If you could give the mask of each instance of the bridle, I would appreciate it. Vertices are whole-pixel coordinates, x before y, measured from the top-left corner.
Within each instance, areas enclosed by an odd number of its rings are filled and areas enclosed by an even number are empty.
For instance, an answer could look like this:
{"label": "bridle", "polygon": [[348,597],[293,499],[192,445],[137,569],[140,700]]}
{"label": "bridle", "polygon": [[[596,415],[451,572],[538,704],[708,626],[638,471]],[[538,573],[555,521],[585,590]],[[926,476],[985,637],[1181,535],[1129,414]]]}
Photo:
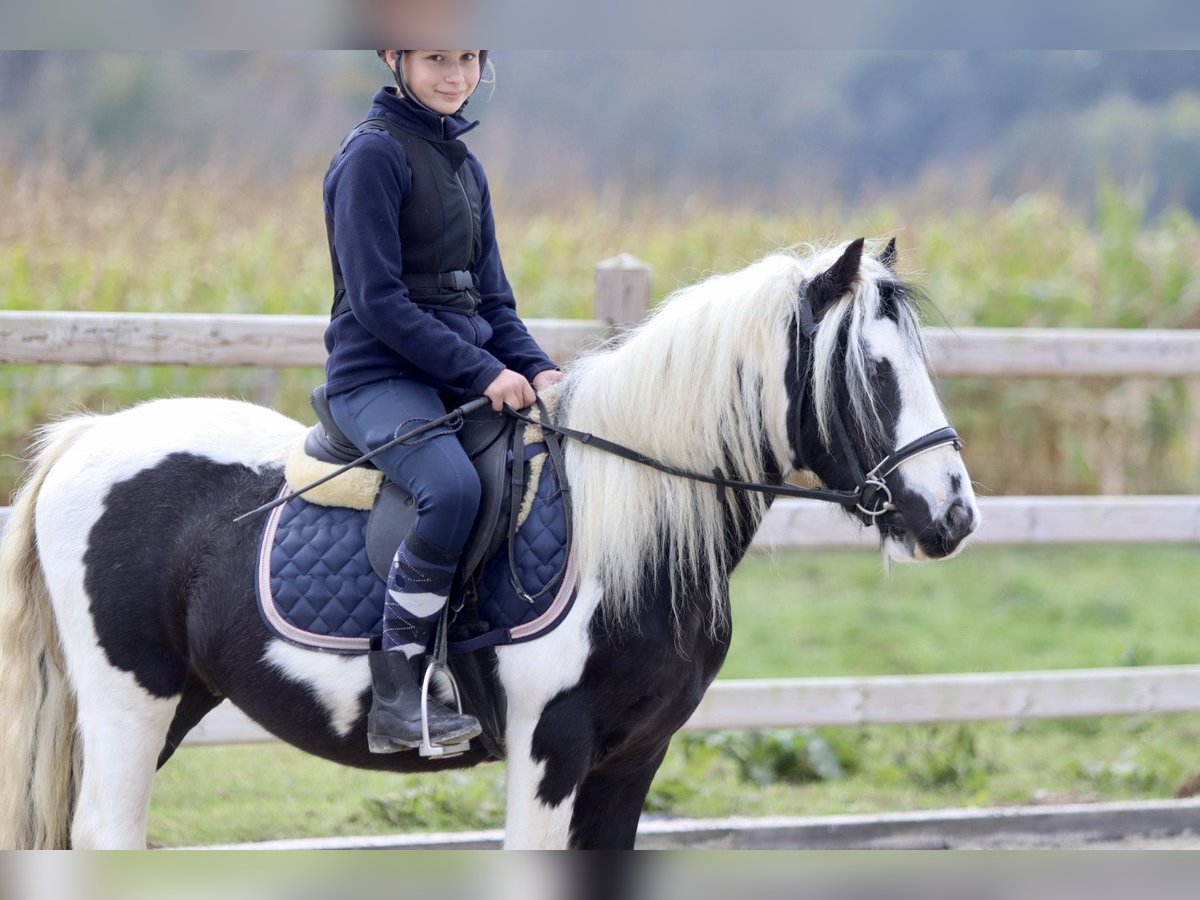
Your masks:
{"label": "bridle", "polygon": [[[834,503],[854,511],[865,526],[877,524],[878,518],[896,509],[892,493],[886,482],[887,478],[904,463],[918,456],[944,446],[952,446],[960,453],[964,444],[952,426],[938,428],[908,443],[886,456],[865,473],[840,413],[833,420],[842,452],[856,483],[854,489],[808,488],[784,483],[776,485],[726,478],[719,467],[707,474],[672,465],[610,440],[550,422],[548,412],[539,402],[541,421],[505,406],[507,414],[526,423],[670,475],[725,488]],[[806,293],[802,286],[798,303],[800,332],[812,348],[818,326]],[[797,419],[802,405],[797,403]]]}
{"label": "bridle", "polygon": [[[853,499],[848,499],[841,504],[853,508],[864,525],[871,526],[881,516],[896,509],[892,493],[886,482],[887,477],[908,460],[947,445],[961,453],[963,442],[953,427],[947,425],[927,433],[892,452],[864,474],[862,465],[844,422],[844,414],[840,411],[832,420],[843,455],[857,486],[851,492],[840,492],[855,495]],[[800,331],[812,350],[815,345],[815,338],[819,327],[806,292],[802,286],[798,301],[798,315]],[[803,404],[796,403],[796,435],[800,434],[800,417]]]}

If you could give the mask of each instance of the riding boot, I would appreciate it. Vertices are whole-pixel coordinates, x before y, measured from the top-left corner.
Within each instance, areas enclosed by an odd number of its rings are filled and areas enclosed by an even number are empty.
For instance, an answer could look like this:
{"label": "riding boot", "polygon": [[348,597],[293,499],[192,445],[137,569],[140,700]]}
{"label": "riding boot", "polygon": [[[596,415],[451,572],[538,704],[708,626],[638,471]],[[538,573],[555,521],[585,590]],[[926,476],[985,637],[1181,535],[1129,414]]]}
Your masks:
{"label": "riding boot", "polygon": [[[414,665],[421,657],[411,662],[401,651],[370,651],[368,658],[372,678],[373,696],[367,724],[369,750],[373,753],[388,753],[418,747],[423,743],[421,705],[421,682]],[[482,730],[475,716],[457,713],[432,695],[428,699],[427,712],[430,742],[434,745],[448,745],[462,742],[477,736]]]}

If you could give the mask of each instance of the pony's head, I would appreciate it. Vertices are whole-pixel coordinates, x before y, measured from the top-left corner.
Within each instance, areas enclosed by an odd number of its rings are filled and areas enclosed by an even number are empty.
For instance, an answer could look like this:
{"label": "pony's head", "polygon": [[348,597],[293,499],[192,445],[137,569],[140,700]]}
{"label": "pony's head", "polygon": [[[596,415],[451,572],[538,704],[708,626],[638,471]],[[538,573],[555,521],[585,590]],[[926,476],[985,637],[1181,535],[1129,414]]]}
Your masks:
{"label": "pony's head", "polygon": [[[807,277],[798,285],[787,379],[788,408],[787,437],[793,469],[810,472],[832,489],[853,489],[879,463],[916,440],[949,426],[932,381],[913,303],[913,291],[896,275],[894,241],[876,258],[865,255],[863,239],[809,260]],[[945,443],[903,459],[891,472],[879,473],[886,490],[869,506],[874,515],[887,557],[899,560],[929,560],[954,555],[979,521],[970,479],[955,445]]]}

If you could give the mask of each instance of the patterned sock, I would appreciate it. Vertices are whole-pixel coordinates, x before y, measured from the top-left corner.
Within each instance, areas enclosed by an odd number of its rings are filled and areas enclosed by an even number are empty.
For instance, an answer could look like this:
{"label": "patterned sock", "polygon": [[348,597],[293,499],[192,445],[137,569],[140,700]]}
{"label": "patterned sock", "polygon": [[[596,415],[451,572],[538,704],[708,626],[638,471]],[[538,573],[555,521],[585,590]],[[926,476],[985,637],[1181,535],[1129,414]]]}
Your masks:
{"label": "patterned sock", "polygon": [[432,545],[412,531],[400,545],[394,558],[388,580],[387,600],[384,607],[382,649],[402,651],[409,660],[426,652],[428,643],[447,600],[458,557]]}

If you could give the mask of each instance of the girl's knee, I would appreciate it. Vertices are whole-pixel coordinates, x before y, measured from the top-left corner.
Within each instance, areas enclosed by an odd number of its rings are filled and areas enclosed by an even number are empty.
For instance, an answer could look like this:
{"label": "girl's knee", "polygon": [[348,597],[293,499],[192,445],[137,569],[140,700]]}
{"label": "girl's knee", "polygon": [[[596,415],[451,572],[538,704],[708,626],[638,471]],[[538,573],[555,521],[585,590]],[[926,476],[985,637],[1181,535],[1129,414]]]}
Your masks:
{"label": "girl's knee", "polygon": [[472,516],[479,505],[481,497],[481,485],[478,473],[469,461],[464,461],[464,465],[455,466],[452,471],[447,471],[444,476],[433,480],[429,487],[429,497],[432,504],[455,506],[471,510]]}
{"label": "girl's knee", "polygon": [[418,513],[421,531],[437,535],[443,547],[461,546],[466,539],[473,525],[480,505],[481,489],[479,477],[469,461],[464,460],[465,465],[440,473],[439,477],[427,479],[418,498]]}

